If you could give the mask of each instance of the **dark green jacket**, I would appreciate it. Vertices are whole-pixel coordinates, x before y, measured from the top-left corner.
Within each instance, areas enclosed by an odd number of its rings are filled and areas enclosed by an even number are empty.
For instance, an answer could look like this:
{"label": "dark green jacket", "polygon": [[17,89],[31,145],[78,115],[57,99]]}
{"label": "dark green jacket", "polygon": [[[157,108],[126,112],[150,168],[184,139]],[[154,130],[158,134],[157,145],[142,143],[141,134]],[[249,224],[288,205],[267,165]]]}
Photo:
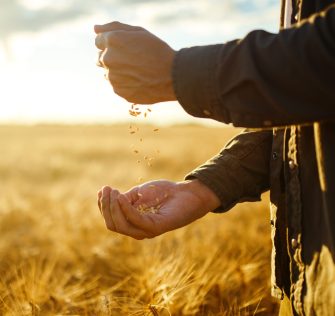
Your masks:
{"label": "dark green jacket", "polygon": [[308,0],[297,0],[293,5],[292,21],[295,25],[274,35],[260,30],[252,32],[243,39],[222,44],[182,49],[175,58],[173,74],[175,90],[178,100],[187,112],[194,116],[211,118],[226,123],[249,128],[230,142],[218,155],[191,173],[188,177],[197,177],[217,194],[223,204],[218,211],[226,211],[239,202],[259,200],[262,192],[270,189],[271,209],[271,224],[273,245],[272,258],[272,294],[281,299],[286,294],[291,300],[293,310],[295,315],[335,315],[335,140],[335,8],[334,1]]}

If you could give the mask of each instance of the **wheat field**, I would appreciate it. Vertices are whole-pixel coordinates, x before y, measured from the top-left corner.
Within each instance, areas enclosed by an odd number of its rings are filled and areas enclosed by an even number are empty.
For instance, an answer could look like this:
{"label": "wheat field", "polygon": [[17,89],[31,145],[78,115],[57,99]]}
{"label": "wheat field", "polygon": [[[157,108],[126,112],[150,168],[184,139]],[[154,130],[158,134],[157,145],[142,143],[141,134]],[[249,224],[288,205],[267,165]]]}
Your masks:
{"label": "wheat field", "polygon": [[[260,203],[243,203],[226,214],[210,214],[189,226],[149,240],[138,241],[107,231],[96,204],[96,191],[107,184],[124,191],[139,182],[158,179],[182,180],[185,174],[218,152],[223,146],[238,130],[224,127],[180,126],[156,128],[148,125],[135,125],[131,127],[126,124],[110,126],[0,126],[0,315],[197,315],[276,315],[278,308],[277,302],[270,297],[270,243],[268,200],[266,194]],[[150,167],[145,157],[152,157]]]}

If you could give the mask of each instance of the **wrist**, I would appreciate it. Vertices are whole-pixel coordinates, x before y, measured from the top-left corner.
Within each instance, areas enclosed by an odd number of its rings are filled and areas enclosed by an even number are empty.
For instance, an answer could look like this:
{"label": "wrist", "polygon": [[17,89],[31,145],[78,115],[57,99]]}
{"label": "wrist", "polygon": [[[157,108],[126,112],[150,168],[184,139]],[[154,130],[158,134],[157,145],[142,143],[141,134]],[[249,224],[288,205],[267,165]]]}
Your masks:
{"label": "wrist", "polygon": [[173,68],[176,51],[172,49],[171,49],[167,55],[166,60],[166,72],[164,86],[163,90],[165,95],[164,96],[165,101],[176,101],[176,96],[174,88],[173,79]]}
{"label": "wrist", "polygon": [[221,202],[217,195],[207,186],[199,180],[197,179],[193,179],[191,180],[187,180],[184,182],[188,190],[190,191],[198,197],[201,202],[203,208],[207,210],[208,211],[212,211],[219,207],[221,204]]}

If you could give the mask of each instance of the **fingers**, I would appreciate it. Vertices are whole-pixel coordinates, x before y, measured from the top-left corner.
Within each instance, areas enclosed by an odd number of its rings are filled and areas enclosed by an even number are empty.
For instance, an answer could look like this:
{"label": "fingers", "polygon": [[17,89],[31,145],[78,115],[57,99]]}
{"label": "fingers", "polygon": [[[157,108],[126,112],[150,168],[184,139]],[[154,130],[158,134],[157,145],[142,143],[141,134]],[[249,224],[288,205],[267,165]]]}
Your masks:
{"label": "fingers", "polygon": [[118,199],[120,204],[120,209],[123,211],[124,215],[131,224],[148,233],[151,237],[159,235],[160,233],[157,229],[155,221],[152,219],[151,214],[147,214],[143,215],[133,207],[124,195],[119,195]]}
{"label": "fingers", "polygon": [[[98,51],[98,58],[96,64],[97,66],[108,69],[109,68],[108,63],[109,65],[110,60],[113,60],[113,56],[114,50],[111,49],[107,47],[107,44],[106,46],[103,50]],[[99,48],[98,45],[97,47]],[[102,45],[101,48],[102,49]]]}
{"label": "fingers", "polygon": [[140,240],[142,239],[152,237],[148,233],[132,225],[127,220],[124,214],[121,209],[118,199],[118,197],[121,195],[117,192],[113,191],[111,193],[111,210],[115,228],[115,230],[112,229],[112,230],[127,236]]}
{"label": "fingers", "polygon": [[107,33],[100,33],[96,36],[95,41],[95,45],[98,49],[103,50],[107,47],[106,34]]}
{"label": "fingers", "polygon": [[94,29],[97,35],[95,39],[95,44],[98,49],[103,50],[109,46],[113,45],[117,45],[125,36],[125,32],[130,32],[143,31],[144,29],[140,27],[123,24],[119,22],[113,22],[103,25],[95,25]]}
{"label": "fingers", "polygon": [[112,214],[110,208],[110,194],[112,190],[110,187],[106,186],[102,188],[101,207],[102,212],[105,222],[107,228],[111,230],[115,231],[116,228],[111,214]]}
{"label": "fingers", "polygon": [[133,32],[121,30],[114,30],[116,31],[111,31],[100,33],[96,36],[95,40],[95,44],[98,49],[103,50],[107,49],[108,48],[113,48],[113,49],[122,47],[126,44],[125,43],[130,41],[135,37]]}
{"label": "fingers", "polygon": [[113,31],[118,30],[123,30],[127,31],[131,30],[134,31],[139,30],[143,30],[143,28],[137,26],[133,26],[115,21],[102,25],[95,25],[94,28],[95,33],[97,34],[105,32]]}
{"label": "fingers", "polygon": [[123,57],[121,52],[118,50],[113,48],[107,47],[104,51],[100,51],[99,54],[99,60],[103,67],[110,69],[116,70],[121,70],[124,65]]}
{"label": "fingers", "polygon": [[102,55],[104,54],[104,50],[103,52],[102,50],[98,52],[98,58],[96,64],[98,66],[104,68],[104,66],[102,62]]}
{"label": "fingers", "polygon": [[118,190],[112,190],[110,191],[109,206],[109,212],[112,223],[112,225],[111,226],[107,226],[108,229],[117,232],[119,232],[119,226],[121,226],[117,224],[116,217],[116,212],[118,205],[117,199],[119,195],[120,194]]}
{"label": "fingers", "polygon": [[130,204],[135,204],[139,199],[142,196],[139,193],[139,188],[140,187],[136,186],[132,188],[131,189],[124,193],[124,196],[132,203]]}
{"label": "fingers", "polygon": [[117,35],[117,31],[107,31],[109,32],[100,33],[96,36],[95,41],[95,45],[98,49],[103,50],[104,50],[109,46],[113,44],[113,42],[116,42]]}
{"label": "fingers", "polygon": [[114,190],[108,186],[104,186],[98,193],[98,205],[104,218],[107,229],[139,240],[146,238],[152,238],[151,234],[144,231],[128,222],[124,214],[121,210],[118,198],[120,194],[118,190]]}
{"label": "fingers", "polygon": [[101,214],[102,216],[102,208],[101,204],[102,190],[99,190],[97,196],[97,200],[98,206]]}

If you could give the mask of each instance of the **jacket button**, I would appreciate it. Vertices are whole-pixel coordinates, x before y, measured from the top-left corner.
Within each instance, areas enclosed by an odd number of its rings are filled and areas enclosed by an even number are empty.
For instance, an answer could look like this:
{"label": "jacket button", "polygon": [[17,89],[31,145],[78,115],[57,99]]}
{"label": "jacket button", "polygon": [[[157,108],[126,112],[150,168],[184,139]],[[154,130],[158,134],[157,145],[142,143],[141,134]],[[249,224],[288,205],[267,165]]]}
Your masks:
{"label": "jacket button", "polygon": [[297,248],[298,244],[298,243],[297,239],[293,238],[291,240],[291,244],[292,248],[295,248],[293,249]]}
{"label": "jacket button", "polygon": [[295,167],[295,165],[293,160],[289,160],[289,167],[292,171]]}
{"label": "jacket button", "polygon": [[277,160],[278,158],[278,153],[274,151],[272,154],[272,156],[273,160]]}

